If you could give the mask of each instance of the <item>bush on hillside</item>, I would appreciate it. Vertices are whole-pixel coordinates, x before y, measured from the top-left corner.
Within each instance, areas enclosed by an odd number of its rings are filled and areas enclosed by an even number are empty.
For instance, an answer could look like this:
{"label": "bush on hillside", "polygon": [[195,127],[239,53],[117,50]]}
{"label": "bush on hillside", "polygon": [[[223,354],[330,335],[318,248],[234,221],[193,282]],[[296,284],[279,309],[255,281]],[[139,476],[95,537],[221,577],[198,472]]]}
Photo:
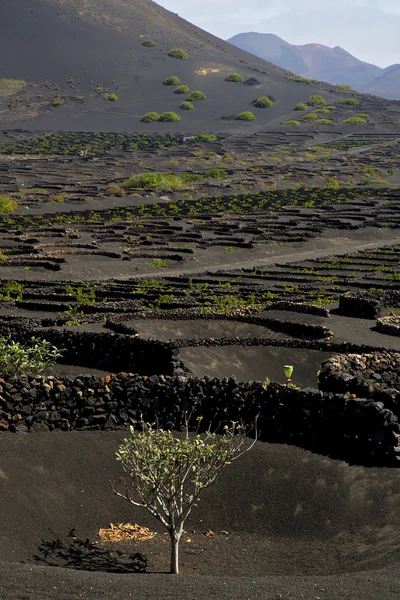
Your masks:
{"label": "bush on hillside", "polygon": [[203,133],[201,133],[194,136],[189,139],[189,143],[211,143],[217,141],[218,137],[216,134],[208,133],[209,134]]}
{"label": "bush on hillside", "polygon": [[346,84],[337,84],[336,87],[343,90],[347,90],[351,91],[352,89],[352,87],[350,85]]}
{"label": "bush on hillside", "polygon": [[159,188],[172,190],[175,189],[179,189],[183,184],[178,176],[168,173],[143,173],[131,177],[122,184],[122,188],[126,190],[137,189],[155,189]]}
{"label": "bush on hillside", "polygon": [[160,119],[160,115],[156,112],[149,112],[145,114],[141,119],[142,122],[147,123],[158,122]]}
{"label": "bush on hillside", "polygon": [[186,85],[182,85],[178,87],[174,90],[175,95],[176,94],[185,94],[190,92],[190,88]]}
{"label": "bush on hillside", "polygon": [[300,126],[300,122],[297,120],[289,120],[285,122],[284,121],[284,125],[292,127],[296,126]]}
{"label": "bush on hillside", "polygon": [[206,99],[206,95],[202,92],[198,90],[195,90],[188,96],[186,100],[190,102],[203,100]]}
{"label": "bush on hillside", "polygon": [[208,169],[205,173],[205,177],[216,179],[225,179],[228,177],[228,173],[223,169],[215,168],[210,168],[212,169]]}
{"label": "bush on hillside", "polygon": [[312,112],[313,113],[309,113],[303,116],[304,119],[308,119],[310,120],[317,119],[318,117],[318,115],[316,113]]}
{"label": "bush on hillside", "polygon": [[52,106],[55,107],[62,106],[64,102],[63,103],[63,99],[59,97],[55,97],[52,102]]}
{"label": "bush on hillside", "polygon": [[104,98],[109,101],[115,102],[118,101],[119,98],[118,97],[115,93],[108,93],[104,95]]}
{"label": "bush on hillside", "polygon": [[348,98],[340,101],[339,100],[339,104],[350,106],[355,106],[360,105],[360,101],[359,101],[355,98]]}
{"label": "bush on hillside", "polygon": [[181,49],[171,49],[168,53],[169,56],[177,59],[186,60],[190,57],[189,56],[187,52]]}
{"label": "bush on hillside", "polygon": [[163,82],[164,85],[171,86],[177,86],[180,84],[180,80],[179,77],[175,76],[168,76]]}
{"label": "bush on hillside", "polygon": [[15,199],[8,195],[0,195],[0,214],[11,213],[12,213],[17,209],[18,205],[17,201]]}
{"label": "bush on hillside", "polygon": [[270,107],[274,104],[273,103],[268,96],[263,96],[259,98],[254,102],[254,106],[258,108],[265,108]]}
{"label": "bush on hillside", "polygon": [[157,44],[153,41],[151,40],[147,40],[143,42],[142,45],[146,47],[155,47],[156,45]]}
{"label": "bush on hillside", "polygon": [[185,101],[180,104],[179,108],[183,110],[192,110],[194,109],[194,105],[191,102]]}
{"label": "bush on hillside", "polygon": [[333,124],[333,120],[331,119],[322,118],[314,120],[314,124],[317,125],[331,125]]}
{"label": "bush on hillside", "polygon": [[342,120],[342,123],[345,124],[364,124],[367,122],[366,119],[359,117],[352,117]]}
{"label": "bush on hillside", "polygon": [[13,341],[6,337],[0,337],[0,372],[1,376],[8,375],[15,378],[20,376],[29,374],[38,375],[46,369],[54,365],[58,358],[62,357],[62,352],[46,340],[39,340],[32,338],[30,346]]}
{"label": "bush on hillside", "polygon": [[176,122],[181,120],[181,117],[176,113],[172,111],[167,111],[161,114],[160,113],[159,121],[164,122]]}
{"label": "bush on hillside", "polygon": [[307,104],[303,103],[300,103],[296,105],[295,110],[300,111],[304,111],[308,109],[308,108]]}
{"label": "bush on hillside", "polygon": [[235,72],[233,73],[231,73],[227,78],[226,76],[225,81],[230,82],[243,82],[243,78],[239,73]]}
{"label": "bush on hillside", "polygon": [[320,95],[313,95],[309,98],[308,105],[311,106],[316,106],[325,105],[326,103],[326,101],[324,97]]}
{"label": "bush on hillside", "polygon": [[256,118],[254,114],[250,111],[245,111],[240,113],[235,117],[236,119],[237,120],[252,121],[256,120]]}

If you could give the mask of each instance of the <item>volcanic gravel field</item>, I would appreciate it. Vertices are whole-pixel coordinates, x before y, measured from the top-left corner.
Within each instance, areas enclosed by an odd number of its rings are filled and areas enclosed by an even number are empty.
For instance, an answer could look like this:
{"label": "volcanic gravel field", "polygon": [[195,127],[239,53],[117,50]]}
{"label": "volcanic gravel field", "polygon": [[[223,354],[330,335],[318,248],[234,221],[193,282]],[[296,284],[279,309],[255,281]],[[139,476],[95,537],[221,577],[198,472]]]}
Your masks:
{"label": "volcanic gravel field", "polygon": [[[63,347],[63,357],[40,378],[0,379],[0,600],[152,599],[394,600],[400,595],[399,506],[398,362],[400,347],[400,103],[305,80],[223,42],[147,0],[1,0],[0,15],[0,334],[27,342],[34,336]],[[181,544],[181,575],[169,575],[169,539],[154,517],[113,495],[111,483],[122,474],[114,455],[139,407],[150,410],[170,385],[180,409],[185,386],[213,391],[206,409],[226,419],[239,407],[238,394],[276,394],[266,418],[271,428],[250,451],[227,468],[212,488],[207,489],[187,521]],[[137,523],[157,534],[149,541],[105,543],[98,532],[112,523]],[[351,434],[338,438],[312,430],[338,401],[345,402]],[[323,388],[318,373],[352,353],[355,371],[328,374],[338,389]],[[179,113],[180,120],[145,123],[142,118],[148,111]],[[179,108],[193,90],[206,94],[190,111]],[[191,90],[184,93],[164,80],[173,75]],[[362,407],[374,418],[373,429],[364,431]],[[282,366],[293,365],[292,386],[287,385]],[[241,111],[253,111],[255,119],[247,122],[236,118]],[[186,51],[187,60],[170,56],[172,48]],[[258,109],[255,100],[267,95],[270,106]],[[322,418],[313,422],[313,411],[320,402]],[[225,81],[232,72],[240,75],[238,82]],[[296,438],[296,422],[307,425]]]}

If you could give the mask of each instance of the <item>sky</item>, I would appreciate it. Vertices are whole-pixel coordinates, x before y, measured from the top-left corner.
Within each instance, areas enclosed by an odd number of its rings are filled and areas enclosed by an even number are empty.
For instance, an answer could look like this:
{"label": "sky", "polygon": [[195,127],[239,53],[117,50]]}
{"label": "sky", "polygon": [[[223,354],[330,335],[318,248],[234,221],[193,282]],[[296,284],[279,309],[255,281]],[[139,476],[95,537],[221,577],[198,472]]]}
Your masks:
{"label": "sky", "polygon": [[158,4],[178,14],[185,19],[223,39],[227,39],[238,33],[253,31],[276,34],[291,44],[318,43],[333,47],[340,46],[360,59],[384,67],[400,62],[400,0],[245,0],[169,0],[157,0]]}

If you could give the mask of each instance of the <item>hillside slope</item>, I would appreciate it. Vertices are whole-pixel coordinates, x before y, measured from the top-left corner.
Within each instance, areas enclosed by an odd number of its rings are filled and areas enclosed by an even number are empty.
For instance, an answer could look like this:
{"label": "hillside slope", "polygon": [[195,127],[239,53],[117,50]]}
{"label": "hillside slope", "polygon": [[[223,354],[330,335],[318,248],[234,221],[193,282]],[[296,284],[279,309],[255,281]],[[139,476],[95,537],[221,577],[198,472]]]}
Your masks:
{"label": "hillside slope", "polygon": [[[285,129],[284,122],[297,116],[294,108],[298,102],[306,102],[311,94],[323,94],[329,104],[334,104],[347,94],[328,84],[305,85],[291,79],[291,74],[206,33],[149,0],[3,0],[0,4],[0,128],[31,128],[36,130],[147,131],[179,131],[188,133],[202,131],[233,131],[265,129]],[[207,99],[195,102],[193,110],[180,110],[180,105],[187,95],[174,93],[175,87],[163,85],[164,78],[174,75],[192,90],[202,90]],[[142,123],[140,119],[148,111],[177,111],[182,117],[179,123]],[[274,105],[267,109],[254,109],[252,102],[265,94],[275,99]],[[239,72],[245,81],[253,77],[257,86],[226,82],[225,78],[232,72]],[[257,120],[252,123],[237,121],[231,117],[248,110],[254,111]],[[173,58],[167,55],[172,48],[181,48],[189,54],[187,61]],[[400,124],[396,105],[387,123],[392,129]],[[106,93],[116,93],[118,101],[106,101]],[[144,47],[143,41],[153,39],[156,47]],[[382,104],[378,102],[375,110],[382,111]],[[374,112],[375,104],[364,108]]]}
{"label": "hillside slope", "polygon": [[394,100],[400,100],[400,64],[396,64],[386,68],[380,76],[361,88],[360,91],[380,96]]}
{"label": "hillside slope", "polygon": [[313,43],[302,45],[292,45],[274,34],[250,32],[242,33],[232,37],[228,41],[242,49],[279,66],[299,74],[304,77],[326,81],[336,84],[348,84],[357,89],[376,78],[383,73],[383,69],[375,65],[361,61],[340,47],[331,48],[327,46]]}

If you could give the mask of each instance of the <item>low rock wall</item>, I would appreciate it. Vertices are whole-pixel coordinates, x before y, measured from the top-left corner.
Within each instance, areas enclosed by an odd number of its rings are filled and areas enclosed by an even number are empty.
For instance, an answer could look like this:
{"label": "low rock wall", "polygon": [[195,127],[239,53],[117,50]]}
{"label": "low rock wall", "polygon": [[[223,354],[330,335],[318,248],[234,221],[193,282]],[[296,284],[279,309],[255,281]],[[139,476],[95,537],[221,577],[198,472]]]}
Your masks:
{"label": "low rock wall", "polygon": [[383,403],[367,399],[351,398],[349,394],[327,394],[311,389],[301,390],[273,383],[266,386],[260,382],[238,383],[234,378],[220,379],[176,377],[154,375],[150,377],[122,373],[101,378],[87,375],[72,379],[51,377],[23,377],[17,380],[0,379],[0,430],[21,433],[60,430],[101,430],[124,429],[142,419],[148,422],[158,421],[160,426],[180,430],[187,414],[192,413],[193,423],[197,416],[203,416],[203,425],[221,431],[223,426],[233,420],[252,426],[258,416],[259,439],[269,442],[292,443],[306,448],[326,451],[343,459],[354,460],[367,464],[372,461],[380,464],[397,463],[400,429],[395,415]]}
{"label": "low rock wall", "polygon": [[382,317],[377,320],[376,327],[379,332],[390,335],[396,336],[400,336],[400,317],[390,316]]}
{"label": "low rock wall", "polygon": [[376,319],[380,317],[383,309],[388,308],[400,308],[400,291],[390,290],[380,292],[376,292],[366,291],[348,292],[340,296],[339,307],[339,315],[368,319]]}

